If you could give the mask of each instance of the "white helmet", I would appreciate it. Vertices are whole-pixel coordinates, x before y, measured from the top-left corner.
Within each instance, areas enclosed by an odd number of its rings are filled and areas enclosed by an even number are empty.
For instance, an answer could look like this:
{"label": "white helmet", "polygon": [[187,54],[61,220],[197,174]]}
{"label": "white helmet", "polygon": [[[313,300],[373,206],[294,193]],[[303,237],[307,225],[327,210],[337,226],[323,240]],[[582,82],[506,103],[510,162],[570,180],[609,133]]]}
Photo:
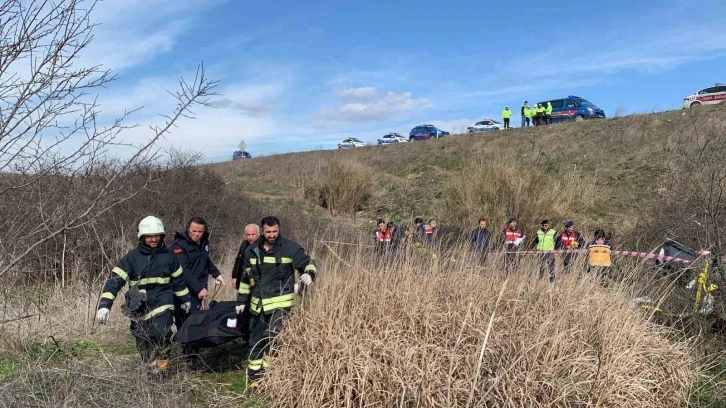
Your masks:
{"label": "white helmet", "polygon": [[138,228],[138,239],[145,235],[165,235],[165,231],[164,226],[161,220],[153,216],[148,216],[140,221]]}

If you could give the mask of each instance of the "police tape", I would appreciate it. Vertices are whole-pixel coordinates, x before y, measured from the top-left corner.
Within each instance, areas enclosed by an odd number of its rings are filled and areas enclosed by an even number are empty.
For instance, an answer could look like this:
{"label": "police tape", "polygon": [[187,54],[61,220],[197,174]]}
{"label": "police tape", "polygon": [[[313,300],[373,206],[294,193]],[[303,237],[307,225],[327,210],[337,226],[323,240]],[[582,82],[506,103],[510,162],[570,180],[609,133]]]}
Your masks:
{"label": "police tape", "polygon": [[500,253],[521,255],[548,254],[564,254],[587,253],[601,253],[613,255],[618,255],[648,259],[658,260],[662,262],[670,262],[688,264],[692,263],[692,261],[674,256],[670,256],[649,252],[645,252],[622,250],[577,249],[564,249],[566,250],[538,251],[533,250],[523,251],[501,251]]}
{"label": "police tape", "polygon": [[[652,259],[664,262],[669,262],[685,264],[689,264],[693,261],[673,256],[669,256],[650,252],[622,250],[578,249],[566,249],[562,250],[557,250],[547,251],[537,250],[515,251],[490,251],[489,254],[502,254],[525,255],[561,254],[592,253],[601,253],[613,255],[618,255],[648,259]],[[376,247],[373,245],[366,245],[351,243],[332,241],[321,241],[325,243],[341,245],[356,246],[369,248]],[[702,257],[711,253],[708,251],[700,251],[699,253]]]}

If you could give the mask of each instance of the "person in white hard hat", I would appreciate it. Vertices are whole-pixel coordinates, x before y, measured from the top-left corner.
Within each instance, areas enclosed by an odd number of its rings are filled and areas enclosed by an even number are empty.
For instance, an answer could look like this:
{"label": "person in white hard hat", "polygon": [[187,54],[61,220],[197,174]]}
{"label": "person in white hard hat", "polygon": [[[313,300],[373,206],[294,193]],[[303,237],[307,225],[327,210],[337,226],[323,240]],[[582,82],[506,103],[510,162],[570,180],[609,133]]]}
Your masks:
{"label": "person in white hard hat", "polygon": [[129,287],[121,310],[131,321],[131,331],[136,340],[137,349],[143,362],[148,364],[158,372],[165,372],[169,365],[169,356],[171,345],[174,299],[178,298],[182,308],[188,313],[190,308],[189,291],[183,276],[182,269],[175,255],[164,243],[165,232],[162,220],[149,215],[138,224],[138,246],[122,257],[105,282],[96,317],[99,324],[106,324],[114,301],[119,291],[128,283]]}

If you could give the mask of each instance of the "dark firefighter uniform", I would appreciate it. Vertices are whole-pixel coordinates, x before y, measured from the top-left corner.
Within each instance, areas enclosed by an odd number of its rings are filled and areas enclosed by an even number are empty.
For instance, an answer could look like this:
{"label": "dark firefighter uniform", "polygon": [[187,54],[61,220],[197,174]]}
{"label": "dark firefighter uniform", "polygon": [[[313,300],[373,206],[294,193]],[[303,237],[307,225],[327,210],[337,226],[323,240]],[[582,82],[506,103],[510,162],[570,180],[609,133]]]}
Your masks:
{"label": "dark firefighter uniform", "polygon": [[137,349],[144,363],[151,363],[154,358],[159,369],[167,369],[172,333],[171,328],[175,297],[182,303],[189,302],[189,293],[183,275],[182,269],[172,251],[161,241],[157,248],[152,249],[141,243],[122,258],[106,280],[98,308],[111,308],[118,293],[125,285],[129,285],[129,294],[139,294],[142,302],[131,302],[128,294],[124,307],[128,309],[127,313],[131,319],[131,331],[136,340]]}
{"label": "dark firefighter uniform", "polygon": [[[209,257],[209,232],[205,231],[200,240],[199,244],[195,243],[188,235],[189,223],[185,232],[176,232],[171,248],[183,270],[184,279],[191,295],[190,299],[191,305],[189,314],[199,312],[200,303],[198,295],[203,289],[207,289],[208,279],[210,273],[215,279],[221,273]],[[174,322],[178,331],[182,326],[188,315],[180,306],[182,302],[177,301],[174,314]],[[192,363],[197,361],[197,349],[188,344],[183,344],[184,352],[188,362]]]}
{"label": "dark firefighter uniform", "polygon": [[237,301],[249,305],[251,316],[249,328],[249,343],[250,355],[247,373],[250,383],[259,380],[268,364],[269,344],[282,328],[284,319],[292,308],[294,299],[295,269],[301,274],[309,274],[314,281],[317,270],[310,258],[301,246],[280,236],[270,250],[266,251],[263,245],[265,241],[263,235],[246,249],[244,260],[244,273],[239,286]]}

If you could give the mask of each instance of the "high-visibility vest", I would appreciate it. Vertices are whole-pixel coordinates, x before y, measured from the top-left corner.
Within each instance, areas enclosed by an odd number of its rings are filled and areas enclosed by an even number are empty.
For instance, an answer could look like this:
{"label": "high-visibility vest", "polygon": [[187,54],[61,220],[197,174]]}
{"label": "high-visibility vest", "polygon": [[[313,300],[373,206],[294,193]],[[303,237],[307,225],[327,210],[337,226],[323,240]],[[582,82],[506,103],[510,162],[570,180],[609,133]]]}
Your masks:
{"label": "high-visibility vest", "polygon": [[577,247],[577,233],[573,231],[570,235],[567,231],[563,231],[560,238],[561,240],[562,246],[568,248],[573,248]]}
{"label": "high-visibility vest", "polygon": [[502,113],[502,118],[507,119],[511,117],[511,110],[504,109]]}
{"label": "high-visibility vest", "polygon": [[381,243],[387,243],[391,241],[391,231],[389,230],[384,231],[386,232],[380,232],[382,231],[378,230],[375,233],[376,239]]}
{"label": "high-visibility vest", "polygon": [[545,111],[547,115],[550,115],[552,113],[552,109],[553,109],[551,105],[552,104],[548,104],[545,108]]}
{"label": "high-visibility vest", "polygon": [[540,229],[537,232],[538,237],[537,250],[546,251],[553,251],[555,247],[555,232],[552,228],[545,232]]}
{"label": "high-visibility vest", "polygon": [[611,267],[611,253],[610,246],[606,245],[591,245],[588,249],[590,250],[589,255],[589,262],[590,266],[605,267]]}
{"label": "high-visibility vest", "polygon": [[510,228],[506,228],[508,229],[505,229],[505,242],[509,244],[510,243],[514,243],[517,239],[522,237],[522,233],[521,229],[511,230]]}

